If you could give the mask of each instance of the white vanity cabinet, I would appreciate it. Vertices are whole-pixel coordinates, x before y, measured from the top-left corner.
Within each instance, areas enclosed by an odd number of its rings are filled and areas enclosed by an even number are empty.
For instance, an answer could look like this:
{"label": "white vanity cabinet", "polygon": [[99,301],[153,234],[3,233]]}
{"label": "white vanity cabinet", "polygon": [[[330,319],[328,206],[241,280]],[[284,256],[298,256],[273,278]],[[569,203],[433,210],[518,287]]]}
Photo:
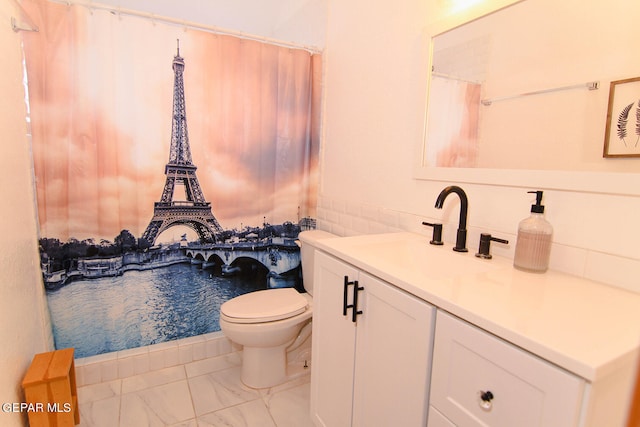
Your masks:
{"label": "white vanity cabinet", "polygon": [[530,427],[551,426],[573,427],[578,426],[584,388],[583,380],[547,362],[445,312],[438,311],[437,317],[431,383],[429,427],[454,426]]}
{"label": "white vanity cabinet", "polygon": [[[320,240],[315,270],[312,363],[312,417],[317,426],[335,427],[348,426],[510,427],[625,427],[640,349],[640,295],[581,278],[549,270],[544,274],[532,274],[514,269],[511,260],[499,257],[485,260],[452,251],[450,247],[429,245],[425,236],[403,232]],[[344,277],[361,287],[356,311],[363,311],[353,323],[351,307],[344,317]],[[353,305],[353,284],[347,286],[347,305]]]}
{"label": "white vanity cabinet", "polygon": [[428,412],[428,396],[435,308],[423,301],[320,251],[315,257],[314,286],[314,305],[312,343],[311,404],[312,419],[317,426],[333,427],[354,426],[425,426]]}

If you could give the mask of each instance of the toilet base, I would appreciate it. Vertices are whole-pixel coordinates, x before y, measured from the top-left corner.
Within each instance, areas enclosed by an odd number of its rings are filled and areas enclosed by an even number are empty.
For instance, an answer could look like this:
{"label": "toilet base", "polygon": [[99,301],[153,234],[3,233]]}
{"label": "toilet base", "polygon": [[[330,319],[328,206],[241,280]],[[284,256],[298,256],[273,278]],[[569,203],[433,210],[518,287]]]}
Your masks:
{"label": "toilet base", "polygon": [[268,348],[248,347],[244,345],[243,352],[243,359],[241,373],[241,379],[244,384],[252,388],[268,388],[283,383],[287,379],[286,358],[286,352],[287,345]]}

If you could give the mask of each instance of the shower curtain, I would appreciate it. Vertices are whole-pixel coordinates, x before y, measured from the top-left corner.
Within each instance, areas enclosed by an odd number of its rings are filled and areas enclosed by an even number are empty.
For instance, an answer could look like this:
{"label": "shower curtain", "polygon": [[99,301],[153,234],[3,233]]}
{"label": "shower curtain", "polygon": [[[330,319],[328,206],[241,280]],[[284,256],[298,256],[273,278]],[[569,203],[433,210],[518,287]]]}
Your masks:
{"label": "shower curtain", "polygon": [[[23,34],[40,233],[41,260],[57,346],[83,346],[84,341],[96,341],[79,353],[82,357],[212,331],[206,320],[184,332],[173,323],[186,322],[175,307],[163,310],[173,291],[175,300],[209,304],[207,310],[216,311],[223,299],[263,286],[236,284],[211,301],[205,281],[221,275],[231,276],[244,267],[267,269],[269,275],[293,275],[300,255],[291,248],[299,230],[314,227],[318,169],[320,56],[307,51],[191,29],[78,5],[59,4],[43,0],[24,0],[23,5],[41,31]],[[196,261],[201,264],[192,273],[204,282],[199,295],[187,287],[179,292],[176,279],[166,272],[177,264],[186,269]],[[141,238],[161,207],[179,218],[151,241]],[[198,217],[194,222],[180,221],[181,208],[196,206],[214,216],[217,226]],[[89,336],[101,333],[117,335],[122,327],[135,329],[129,338]],[[216,239],[204,242],[198,228],[209,227]],[[183,100],[186,116],[176,119],[176,102]],[[163,205],[163,196],[173,189],[173,200]],[[82,333],[90,320],[97,330]],[[183,83],[183,98],[177,97],[179,80]],[[176,60],[185,66],[178,79]],[[171,145],[176,136],[189,144]],[[197,179],[180,179],[179,173],[190,174]],[[86,312],[87,319],[76,314],[80,307]],[[152,304],[151,314],[139,313]],[[139,274],[141,284],[130,285]],[[176,120],[186,125],[176,131]],[[168,319],[149,323],[151,317]]]}
{"label": "shower curtain", "polygon": [[477,163],[478,151],[478,131],[481,84],[468,82],[445,77],[433,76],[430,86],[427,134],[427,146],[425,156],[425,162],[427,166],[440,167],[475,167]]}

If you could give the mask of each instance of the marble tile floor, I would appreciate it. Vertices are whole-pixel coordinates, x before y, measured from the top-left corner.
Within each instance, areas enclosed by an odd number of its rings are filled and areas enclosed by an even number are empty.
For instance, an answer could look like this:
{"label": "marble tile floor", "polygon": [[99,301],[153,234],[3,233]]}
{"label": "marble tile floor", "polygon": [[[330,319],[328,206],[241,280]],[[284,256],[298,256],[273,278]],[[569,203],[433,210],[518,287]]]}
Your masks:
{"label": "marble tile floor", "polygon": [[309,413],[310,376],[308,370],[300,370],[287,383],[268,389],[251,389],[240,382],[240,353],[236,352],[227,355],[163,369],[121,379],[84,386],[77,389],[80,411],[80,427],[131,427],[158,426],[203,427],[207,426],[260,427],[301,427],[312,426]]}

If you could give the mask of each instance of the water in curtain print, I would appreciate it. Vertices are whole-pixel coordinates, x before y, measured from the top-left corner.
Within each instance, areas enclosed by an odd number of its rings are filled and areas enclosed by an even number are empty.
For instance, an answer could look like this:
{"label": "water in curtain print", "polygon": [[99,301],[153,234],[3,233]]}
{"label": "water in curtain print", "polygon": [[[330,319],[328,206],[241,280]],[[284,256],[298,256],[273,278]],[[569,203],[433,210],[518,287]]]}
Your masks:
{"label": "water in curtain print", "polygon": [[[48,302],[52,317],[56,348],[75,347],[76,357],[84,357],[199,335],[220,330],[219,323],[219,307],[224,301],[247,292],[265,288],[266,279],[264,274],[223,277],[189,264],[179,264],[167,267],[143,271],[130,271],[119,277],[75,281],[55,291],[48,291]],[[289,286],[295,285],[295,278],[291,278]]]}

